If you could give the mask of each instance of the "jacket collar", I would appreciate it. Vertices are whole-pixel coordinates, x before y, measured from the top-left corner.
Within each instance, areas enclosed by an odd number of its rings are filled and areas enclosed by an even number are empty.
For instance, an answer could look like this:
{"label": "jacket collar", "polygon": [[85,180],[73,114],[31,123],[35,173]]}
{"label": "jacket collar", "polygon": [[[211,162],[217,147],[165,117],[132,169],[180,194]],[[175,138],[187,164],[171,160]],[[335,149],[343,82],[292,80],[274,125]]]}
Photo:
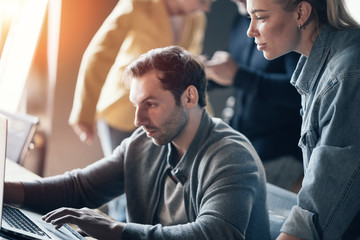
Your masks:
{"label": "jacket collar", "polygon": [[332,43],[334,39],[336,32],[334,28],[326,24],[321,30],[312,48],[308,58],[303,55],[300,58],[297,66],[292,76],[291,80],[291,84],[295,86],[299,93],[303,95],[307,95],[312,91],[318,80],[319,75],[325,64],[331,48]]}

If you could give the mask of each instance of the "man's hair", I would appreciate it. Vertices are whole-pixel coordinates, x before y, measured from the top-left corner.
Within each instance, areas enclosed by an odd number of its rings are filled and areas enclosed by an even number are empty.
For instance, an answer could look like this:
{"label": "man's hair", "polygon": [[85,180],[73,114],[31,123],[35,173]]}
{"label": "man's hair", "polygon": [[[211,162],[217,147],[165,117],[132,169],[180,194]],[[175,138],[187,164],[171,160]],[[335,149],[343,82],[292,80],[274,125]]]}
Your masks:
{"label": "man's hair", "polygon": [[198,104],[202,107],[206,107],[206,89],[207,81],[203,65],[197,58],[182,48],[177,46],[171,46],[169,47],[159,48],[151,50],[141,56],[129,65],[127,67],[123,75],[123,80],[125,84],[129,86],[131,82],[131,79],[141,77],[149,72],[154,70],[162,73],[160,80],[164,89],[170,91],[174,97],[177,105],[180,105],[180,100],[181,96],[188,86],[192,85],[196,87],[199,97]]}

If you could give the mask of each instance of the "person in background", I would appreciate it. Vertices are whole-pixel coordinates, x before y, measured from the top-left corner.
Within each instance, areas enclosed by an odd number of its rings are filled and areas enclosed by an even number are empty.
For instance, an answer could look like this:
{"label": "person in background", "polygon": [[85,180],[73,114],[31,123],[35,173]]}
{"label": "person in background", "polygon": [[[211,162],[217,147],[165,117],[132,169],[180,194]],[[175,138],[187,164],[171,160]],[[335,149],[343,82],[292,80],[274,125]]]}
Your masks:
{"label": "person in background", "polygon": [[[71,171],[59,176],[44,178],[35,182],[5,182],[5,203],[20,205],[43,212],[52,211],[44,216],[44,220],[58,226],[67,223],[75,224],[85,233],[98,239],[225,239],[229,240],[248,239],[269,239],[269,222],[266,204],[266,183],[265,174],[261,161],[252,145],[245,136],[234,130],[220,119],[211,117],[205,108],[206,102],[206,78],[203,66],[193,55],[179,47],[173,46],[149,51],[130,64],[125,71],[124,80],[130,88],[130,99],[135,107],[135,124],[139,128],[116,148],[113,154],[84,168]],[[110,219],[95,211],[81,207],[95,208],[126,191],[128,224]]]}
{"label": "person in background", "polygon": [[250,22],[246,9],[246,0],[232,0],[237,5],[239,14],[235,18],[233,22],[228,47],[228,52],[222,51],[216,51],[210,60],[205,62],[207,78],[222,86],[230,86],[234,88],[235,96],[230,99],[235,98],[232,116],[223,116],[229,118],[229,122],[232,127],[246,135],[255,147],[264,165],[268,182],[286,189],[296,191],[296,187],[301,180],[303,173],[301,151],[297,145],[300,134],[301,118],[300,113],[300,97],[289,81],[294,71],[300,55],[296,53],[290,53],[271,61],[264,58],[261,52],[257,50],[256,45],[252,39],[247,36],[247,32]]}
{"label": "person in background", "polygon": [[[81,140],[87,143],[91,143],[95,136],[95,126],[97,121],[97,129],[104,155],[108,156],[125,138],[130,136],[135,129],[134,118],[135,109],[128,99],[128,90],[121,85],[120,81],[125,67],[140,55],[151,49],[175,44],[181,46],[195,54],[201,54],[206,23],[204,12],[210,9],[211,0],[120,0],[91,41],[84,54],[79,71],[71,114],[69,119],[69,123]],[[108,205],[108,212],[111,217],[120,220],[125,220],[125,207],[124,196],[122,200],[115,200]]]}
{"label": "person in background", "polygon": [[359,109],[360,95],[360,26],[349,14],[343,0],[247,0],[247,9],[251,17],[251,22],[247,35],[252,38],[267,59],[274,59],[292,51],[302,54],[291,81],[301,96],[302,110],[302,119],[301,134],[299,145],[302,150],[305,174],[297,199],[297,205],[293,207],[287,219],[283,225],[278,240],[291,239],[360,239],[360,233],[360,163],[360,113]]}

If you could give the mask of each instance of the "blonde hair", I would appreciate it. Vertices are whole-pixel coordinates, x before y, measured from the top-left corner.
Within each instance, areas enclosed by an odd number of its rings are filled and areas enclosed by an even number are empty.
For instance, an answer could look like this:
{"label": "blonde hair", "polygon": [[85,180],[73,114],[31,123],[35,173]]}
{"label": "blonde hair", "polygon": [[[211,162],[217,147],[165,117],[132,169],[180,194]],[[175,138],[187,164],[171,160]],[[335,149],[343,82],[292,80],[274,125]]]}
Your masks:
{"label": "blonde hair", "polygon": [[345,0],[326,0],[327,2],[327,18],[330,25],[338,29],[359,28],[360,26],[358,22],[351,16],[344,1]]}
{"label": "blonde hair", "polygon": [[325,24],[329,24],[337,29],[348,29],[359,28],[360,24],[351,16],[348,10],[344,0],[285,0],[287,1],[281,0],[275,0],[282,6],[285,11],[294,11],[300,2],[305,1],[311,4],[312,8],[312,15],[309,17],[313,20],[317,21],[318,28],[319,27]]}

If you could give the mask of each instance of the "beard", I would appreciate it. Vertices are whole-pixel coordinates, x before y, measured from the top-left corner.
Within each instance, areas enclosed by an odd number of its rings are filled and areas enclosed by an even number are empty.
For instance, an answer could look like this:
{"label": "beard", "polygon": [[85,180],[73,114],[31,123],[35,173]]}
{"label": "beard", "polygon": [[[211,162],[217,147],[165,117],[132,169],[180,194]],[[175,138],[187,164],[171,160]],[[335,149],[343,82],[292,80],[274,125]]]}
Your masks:
{"label": "beard", "polygon": [[155,130],[153,136],[151,136],[153,143],[159,146],[168,144],[180,135],[188,123],[189,120],[188,113],[180,106],[175,108],[172,112],[168,114],[166,119],[164,119],[164,120],[159,127],[153,128],[151,128]]}

